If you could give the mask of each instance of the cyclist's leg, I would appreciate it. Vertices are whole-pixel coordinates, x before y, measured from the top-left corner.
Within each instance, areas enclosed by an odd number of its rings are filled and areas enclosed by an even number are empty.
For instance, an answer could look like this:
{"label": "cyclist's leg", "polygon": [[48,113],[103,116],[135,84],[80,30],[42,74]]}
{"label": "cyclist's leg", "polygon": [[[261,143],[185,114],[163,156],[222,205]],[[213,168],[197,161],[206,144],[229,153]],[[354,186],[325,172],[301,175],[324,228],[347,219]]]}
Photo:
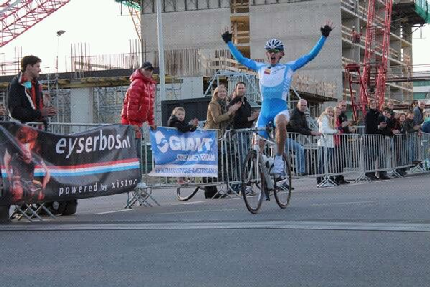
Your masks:
{"label": "cyclist's leg", "polygon": [[275,117],[276,135],[277,151],[277,155],[282,156],[284,152],[285,145],[287,133],[286,128],[287,123],[288,125],[289,119],[289,112],[288,110],[284,110],[276,115]]}
{"label": "cyclist's leg", "polygon": [[[270,118],[263,116],[260,112],[260,114],[257,120],[257,128],[265,128],[270,121]],[[266,130],[261,130],[263,131],[259,131],[258,134],[260,137],[265,138],[267,139],[269,136]],[[261,151],[264,149],[264,144],[265,144],[264,140],[260,139],[259,140],[259,147]]]}
{"label": "cyclist's leg", "polygon": [[277,152],[274,163],[274,167],[273,172],[275,174],[285,174],[285,168],[283,158],[283,157],[285,146],[287,132],[286,134],[286,126],[289,120],[289,114],[288,110],[284,110],[277,114],[275,117],[276,134]]}

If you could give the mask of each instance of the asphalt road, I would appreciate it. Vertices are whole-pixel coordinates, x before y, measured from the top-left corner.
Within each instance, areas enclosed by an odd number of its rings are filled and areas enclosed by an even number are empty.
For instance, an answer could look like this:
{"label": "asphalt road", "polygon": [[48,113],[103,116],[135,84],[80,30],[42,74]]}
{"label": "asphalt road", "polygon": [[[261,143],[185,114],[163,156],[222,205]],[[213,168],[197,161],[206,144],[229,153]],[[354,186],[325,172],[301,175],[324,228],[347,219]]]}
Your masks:
{"label": "asphalt road", "polygon": [[131,210],[124,210],[126,195],[80,200],[77,215],[32,223],[22,221],[0,226],[0,286],[264,286],[426,286],[430,284],[430,208],[430,175],[421,175],[387,181],[353,184],[332,188],[317,189],[313,181],[298,182],[289,207],[285,211],[278,208],[274,200],[264,203],[260,214],[252,215],[247,211],[241,198],[205,200],[201,193],[187,203],[177,201],[173,190],[154,190],[154,197],[161,206],[135,207]]}

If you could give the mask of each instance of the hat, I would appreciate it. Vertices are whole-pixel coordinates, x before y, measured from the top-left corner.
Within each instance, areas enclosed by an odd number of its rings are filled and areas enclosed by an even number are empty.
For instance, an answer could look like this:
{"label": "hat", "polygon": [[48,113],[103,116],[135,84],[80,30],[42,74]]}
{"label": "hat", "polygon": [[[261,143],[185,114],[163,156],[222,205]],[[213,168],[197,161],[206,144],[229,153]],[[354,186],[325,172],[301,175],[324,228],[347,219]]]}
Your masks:
{"label": "hat", "polygon": [[154,70],[154,68],[150,62],[148,60],[146,63],[145,61],[141,67],[141,69],[149,69]]}

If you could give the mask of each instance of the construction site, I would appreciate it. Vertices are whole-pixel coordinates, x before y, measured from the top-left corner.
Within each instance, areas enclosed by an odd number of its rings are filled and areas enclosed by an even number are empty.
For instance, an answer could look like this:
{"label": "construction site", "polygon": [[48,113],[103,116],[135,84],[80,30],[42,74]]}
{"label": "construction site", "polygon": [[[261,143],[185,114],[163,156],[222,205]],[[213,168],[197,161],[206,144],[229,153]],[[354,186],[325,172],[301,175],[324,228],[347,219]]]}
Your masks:
{"label": "construction site", "polygon": [[[295,74],[291,87],[290,107],[300,98],[308,99],[311,115],[317,116],[326,104],[345,99],[357,121],[365,111],[368,98],[376,98],[381,106],[390,99],[400,106],[413,102],[413,84],[430,80],[430,76],[414,75],[412,35],[415,30],[430,22],[429,5],[426,0],[263,0],[170,0],[148,1],[116,0],[124,13],[129,15],[134,24],[137,39],[130,41],[130,52],[119,55],[89,55],[86,45],[78,44],[71,47],[67,71],[41,75],[40,80],[49,96],[51,104],[58,109],[58,116],[51,120],[61,122],[110,123],[119,122],[123,98],[129,83],[128,76],[145,61],[151,61],[155,67],[160,67],[159,46],[157,27],[159,16],[163,21],[162,29],[164,64],[154,76],[157,81],[165,81],[165,92],[161,93],[159,84],[156,108],[157,124],[164,125],[169,101],[194,104],[191,115],[205,121],[207,104],[210,99],[212,89],[221,82],[227,82],[230,94],[236,82],[243,81],[247,84],[247,96],[255,107],[260,103],[257,75],[239,64],[234,60],[220,36],[225,29],[231,29],[233,36],[233,42],[246,57],[263,62],[265,58],[264,44],[270,38],[277,38],[285,44],[285,56],[282,62],[293,60],[309,52],[320,37],[320,27],[328,20],[333,21],[335,27],[323,49],[316,59]],[[32,27],[53,13],[60,13],[61,8],[73,0],[47,1],[1,1],[0,10],[1,26],[0,47],[13,44],[13,40],[23,33],[32,33]],[[19,61],[22,56],[18,49],[15,55],[6,55],[7,60],[0,64],[0,105],[7,106],[7,89],[11,80],[19,71]],[[163,69],[166,77],[160,77],[157,73]],[[157,4],[160,9],[161,13],[157,13]]]}

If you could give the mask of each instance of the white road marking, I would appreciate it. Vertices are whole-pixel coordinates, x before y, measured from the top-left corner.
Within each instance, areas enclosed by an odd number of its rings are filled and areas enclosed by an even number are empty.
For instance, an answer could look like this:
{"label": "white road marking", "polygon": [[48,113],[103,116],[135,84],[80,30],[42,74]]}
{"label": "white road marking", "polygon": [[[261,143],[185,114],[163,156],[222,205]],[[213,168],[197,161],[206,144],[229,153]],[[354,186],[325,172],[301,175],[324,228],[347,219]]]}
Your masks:
{"label": "white road marking", "polygon": [[17,231],[27,232],[40,231],[81,231],[85,230],[89,231],[93,230],[129,230],[133,231],[140,230],[193,230],[216,229],[277,229],[310,230],[326,230],[349,231],[373,231],[396,232],[430,232],[430,223],[411,223],[407,222],[403,223],[395,222],[348,222],[326,221],[270,221],[248,222],[237,221],[239,222],[182,222],[160,223],[113,223],[105,224],[101,223],[89,224],[28,224],[10,225],[0,226],[0,231],[6,232]]}
{"label": "white road marking", "polygon": [[360,204],[377,203],[377,201],[355,201],[351,202],[342,202],[326,203],[316,204],[312,204],[312,206],[322,206],[339,205],[349,205]]}
{"label": "white road marking", "polygon": [[107,212],[94,213],[98,215],[110,214],[119,212],[123,212],[132,211],[132,209],[122,209],[120,210],[106,211]]}

